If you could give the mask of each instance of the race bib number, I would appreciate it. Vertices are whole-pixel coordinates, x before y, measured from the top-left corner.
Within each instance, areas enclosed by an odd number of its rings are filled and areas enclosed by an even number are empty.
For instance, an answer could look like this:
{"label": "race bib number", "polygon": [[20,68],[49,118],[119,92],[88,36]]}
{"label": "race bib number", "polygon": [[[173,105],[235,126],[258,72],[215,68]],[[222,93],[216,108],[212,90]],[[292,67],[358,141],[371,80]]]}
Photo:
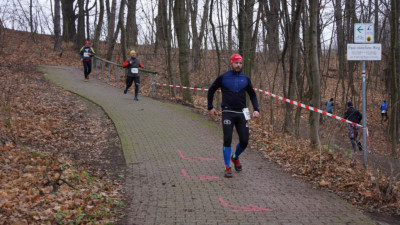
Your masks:
{"label": "race bib number", "polygon": [[88,52],[84,52],[83,55],[85,57],[90,57]]}
{"label": "race bib number", "polygon": [[386,110],[382,110],[382,113],[386,113]]}
{"label": "race bib number", "polygon": [[248,108],[243,108],[243,110],[242,110],[244,114],[246,120],[250,120],[251,118],[250,113]]}
{"label": "race bib number", "polygon": [[131,73],[136,74],[137,74],[139,70],[137,69],[139,68],[131,68]]}

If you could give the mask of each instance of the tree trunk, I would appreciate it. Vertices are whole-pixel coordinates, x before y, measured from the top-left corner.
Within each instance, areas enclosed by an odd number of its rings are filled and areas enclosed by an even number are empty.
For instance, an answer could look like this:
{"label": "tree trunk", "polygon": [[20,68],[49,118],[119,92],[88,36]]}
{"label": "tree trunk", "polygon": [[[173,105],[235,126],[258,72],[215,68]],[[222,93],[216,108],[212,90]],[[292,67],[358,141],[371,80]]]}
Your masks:
{"label": "tree trunk", "polygon": [[265,24],[266,25],[267,33],[267,43],[269,54],[268,61],[271,62],[277,62],[279,58],[279,25],[279,21],[280,1],[278,0],[271,0],[269,1],[270,7],[268,7],[268,5],[267,0],[263,0],[264,4],[264,9],[266,13],[266,16],[267,20]]}
{"label": "tree trunk", "polygon": [[[287,95],[289,99],[294,99],[296,94],[296,79],[298,66],[299,56],[299,44],[300,40],[299,35],[300,17],[303,3],[302,4],[302,0],[296,0],[296,6],[293,6],[292,11],[295,9],[295,13],[292,20],[291,30],[289,36],[290,49],[289,64],[290,65],[289,72],[289,87]],[[293,128],[293,120],[292,116],[293,106],[289,103],[285,103],[285,117],[284,122],[283,131],[287,133]]]}
{"label": "tree trunk", "polygon": [[76,31],[75,26],[75,22],[76,16],[74,12],[73,5],[75,0],[61,0],[62,13],[63,21],[63,34],[62,36],[64,41],[67,42],[71,41],[75,41]]}
{"label": "tree trunk", "polygon": [[[313,86],[312,87],[312,102],[314,107],[319,107],[321,99],[320,94],[320,77],[318,61],[318,46],[317,42],[318,34],[317,30],[318,28],[318,17],[319,9],[318,4],[319,4],[318,0],[309,0],[310,4],[310,54],[311,73]],[[316,112],[312,112],[312,117],[310,129],[311,147],[312,145],[313,150],[319,150],[321,146],[319,135],[319,122],[320,114]]]}
{"label": "tree trunk", "polygon": [[[137,0],[128,0],[128,9],[126,27],[126,31],[127,47],[130,49],[137,45],[138,39],[137,40],[138,34],[138,29],[136,21],[136,10]],[[167,0],[163,0],[165,1]]]}
{"label": "tree trunk", "polygon": [[55,42],[53,51],[61,51],[62,49],[62,40],[61,33],[60,14],[60,0],[55,0],[54,4],[54,8],[55,12],[54,15],[54,20],[53,22],[54,26]]}
{"label": "tree trunk", "polygon": [[124,60],[127,56],[126,39],[126,30],[124,26],[124,14],[126,1],[121,1],[119,13],[118,25],[121,32],[121,51],[122,59]]}
{"label": "tree trunk", "polygon": [[193,41],[192,39],[193,62],[192,71],[197,71],[200,69],[201,55],[201,46],[204,35],[206,22],[207,22],[207,18],[209,7],[209,1],[211,0],[207,0],[204,4],[203,11],[203,16],[201,22],[200,30],[198,35],[196,22],[197,14],[197,6],[198,0],[192,0],[194,1],[193,5],[193,9],[191,6],[191,19],[192,31]]}
{"label": "tree trunk", "polygon": [[218,76],[220,74],[221,68],[220,52],[217,38],[216,33],[215,26],[213,22],[213,14],[212,16],[213,10],[214,0],[211,0],[210,7],[210,11],[209,18],[210,24],[212,28],[212,33],[214,41],[216,51],[217,55],[217,59],[218,67],[216,74]]}
{"label": "tree trunk", "polygon": [[338,53],[339,69],[338,73],[339,73],[339,83],[341,79],[342,91],[343,93],[341,102],[345,102],[345,86],[344,79],[346,72],[346,65],[345,50],[344,45],[345,47],[344,40],[343,17],[342,13],[342,9],[341,4],[342,6],[341,0],[336,0],[336,4],[334,1],[334,15],[336,23],[337,31],[337,37]]}
{"label": "tree trunk", "polygon": [[33,8],[32,0],[30,0],[29,7],[29,24],[32,37],[33,37],[34,32],[33,19],[33,15],[32,6]]}
{"label": "tree trunk", "polygon": [[79,49],[83,44],[85,40],[85,23],[84,4],[84,0],[78,0],[78,24],[76,44],[76,48]]}
{"label": "tree trunk", "polygon": [[98,52],[99,48],[99,42],[101,31],[103,25],[104,11],[104,0],[99,0],[100,5],[99,20],[95,30],[94,41],[94,47]]}
{"label": "tree trunk", "polygon": [[[170,84],[174,84],[176,83],[175,74],[173,73],[172,66],[172,62],[171,43],[171,39],[172,35],[171,30],[172,25],[171,24],[172,19],[171,16],[172,15],[171,11],[173,7],[173,0],[169,0],[169,16],[168,18],[167,7],[167,1],[163,1],[159,4],[166,4],[163,8],[162,15],[163,18],[165,18],[164,23],[163,34],[164,38],[164,45],[167,57],[166,56],[166,61],[168,73],[168,76]],[[171,87],[170,86],[169,92],[172,97],[176,97],[176,89]]]}
{"label": "tree trunk", "polygon": [[229,0],[228,3],[228,35],[227,33],[228,38],[227,43],[228,41],[228,50],[231,52],[233,48],[232,32],[233,16],[233,1]]}
{"label": "tree trunk", "polygon": [[[255,0],[239,0],[238,28],[239,48],[239,52],[242,56],[244,61],[243,64],[243,70],[242,68],[243,73],[250,77],[251,77],[252,73],[251,72],[254,59],[255,47],[253,43],[253,22],[254,24],[253,17],[253,12]],[[259,16],[256,22],[258,25]],[[257,35],[255,31],[254,35]]]}
{"label": "tree trunk", "polygon": [[[189,41],[188,37],[189,33],[189,27],[186,13],[187,11],[185,8],[186,4],[185,0],[175,0],[174,13],[174,19],[175,29],[178,41],[179,55],[179,69],[180,73],[181,85],[188,87],[190,87],[189,70]],[[192,98],[191,93],[188,89],[183,89],[183,100],[192,103]]]}
{"label": "tree trunk", "polygon": [[[115,43],[114,40],[114,34],[116,15],[116,0],[112,0],[111,10],[107,10],[108,14],[108,19],[109,17],[108,23],[107,42],[107,48],[106,59],[110,61],[112,60],[112,56]],[[109,8],[109,1],[107,0],[106,1],[107,8]]]}
{"label": "tree trunk", "polygon": [[163,45],[165,40],[165,34],[166,24],[167,18],[163,16],[166,16],[166,12],[164,15],[164,13],[167,9],[167,1],[163,0],[165,1],[160,0],[158,6],[158,13],[155,19],[156,29],[155,48],[155,53],[157,53],[157,48],[158,50],[159,45]]}
{"label": "tree trunk", "polygon": [[396,54],[398,50],[398,32],[399,27],[398,18],[398,14],[397,10],[398,10],[397,4],[400,4],[396,1],[391,1],[391,12],[390,21],[391,33],[390,68],[391,93],[391,112],[390,116],[389,129],[391,145],[391,150],[393,158],[398,156],[397,147],[398,137],[398,133],[397,129],[399,104],[398,82],[396,75],[398,75],[397,73],[396,64],[398,64],[399,58],[398,54]]}

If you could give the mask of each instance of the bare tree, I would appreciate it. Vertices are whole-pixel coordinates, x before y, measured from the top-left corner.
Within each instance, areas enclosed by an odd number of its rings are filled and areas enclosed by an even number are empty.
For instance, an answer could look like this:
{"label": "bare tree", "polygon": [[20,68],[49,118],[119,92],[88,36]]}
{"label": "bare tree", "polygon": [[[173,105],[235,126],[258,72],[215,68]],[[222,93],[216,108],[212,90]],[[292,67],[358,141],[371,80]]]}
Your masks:
{"label": "bare tree", "polygon": [[99,42],[100,37],[102,26],[103,26],[104,10],[104,0],[99,0],[99,5],[100,9],[99,16],[99,20],[96,27],[95,31],[94,40],[94,47],[97,51],[99,48],[98,44]]}
{"label": "bare tree", "polygon": [[73,5],[75,0],[61,0],[62,13],[63,19],[63,32],[62,36],[64,41],[66,42],[73,41],[75,40],[76,32],[75,24],[76,16],[74,12]]}
{"label": "bare tree", "polygon": [[339,67],[339,72],[338,85],[340,81],[341,83],[343,96],[342,94],[342,102],[345,102],[345,82],[344,78],[346,73],[346,68],[345,47],[345,41],[343,18],[342,11],[342,4],[341,0],[335,0],[333,1],[334,7],[334,15],[336,23],[337,35],[336,34],[337,40],[338,55]]}
{"label": "bare tree", "polygon": [[400,58],[399,55],[399,45],[398,41],[399,37],[399,12],[398,1],[391,1],[391,13],[390,17],[391,37],[390,63],[390,70],[391,92],[391,102],[392,108],[390,116],[390,125],[389,130],[390,134],[391,148],[392,156],[397,158],[398,154],[397,150],[398,134],[398,122],[399,99],[398,86],[399,78],[397,77],[400,73],[399,68],[395,66],[397,65]]}
{"label": "bare tree", "polygon": [[[253,15],[255,0],[239,0],[238,28],[239,48],[239,53],[243,56],[244,60],[243,67],[243,71],[247,76],[251,77],[252,66],[254,61],[256,43],[258,31],[258,25],[260,17],[260,8],[259,8],[256,21],[253,21]],[[253,30],[253,25],[255,29]]]}
{"label": "bare tree", "polygon": [[111,9],[110,10],[109,0],[106,0],[107,16],[108,20],[107,39],[107,49],[106,58],[107,60],[111,60],[112,59],[112,55],[115,43],[114,40],[114,34],[116,15],[116,0],[112,0],[111,7]]}
{"label": "bare tree", "polygon": [[55,37],[54,51],[61,51],[62,49],[62,40],[61,33],[60,14],[60,7],[61,1],[59,0],[55,0],[54,3],[54,22],[53,20],[54,28],[54,35],[55,33],[54,39]]}
{"label": "bare tree", "polygon": [[214,0],[211,0],[210,6],[210,10],[209,19],[211,26],[212,30],[212,34],[214,41],[214,43],[217,55],[217,61],[218,67],[216,75],[218,76],[220,74],[221,68],[220,52],[217,38],[216,33],[215,25],[214,25],[212,17],[213,17],[213,10]]}
{"label": "bare tree", "polygon": [[[317,31],[318,27],[318,18],[317,14],[319,13],[319,0],[309,0],[310,8],[310,62],[312,81],[313,86],[312,87],[312,102],[315,108],[316,107],[320,106],[321,99],[320,92],[320,74],[319,69],[318,50],[318,46],[317,41],[318,35]],[[321,147],[319,136],[319,121],[320,115],[316,112],[312,112],[312,116],[310,130],[311,145],[314,150],[319,150]]]}
{"label": "bare tree", "polygon": [[90,39],[90,11],[97,5],[97,1],[96,0],[93,4],[93,6],[89,7],[89,0],[86,0],[85,9],[86,26],[86,38],[89,39]]}
{"label": "bare tree", "polygon": [[[178,41],[179,53],[179,69],[180,73],[181,83],[184,86],[190,87],[189,70],[189,43],[188,39],[189,31],[189,21],[185,19],[187,18],[187,9],[185,8],[186,4],[186,0],[175,0],[174,10],[173,15],[174,13],[174,21],[175,29]],[[183,89],[183,100],[192,103],[192,98],[190,90]]]}
{"label": "bare tree", "polygon": [[228,1],[228,32],[227,36],[228,40],[227,39],[228,45],[228,50],[231,51],[232,51],[233,47],[232,31],[233,21],[233,1],[229,0],[231,1]]}
{"label": "bare tree", "polygon": [[271,62],[277,62],[279,54],[279,21],[280,1],[278,0],[262,0],[261,2],[260,0],[261,6],[259,7],[263,7],[263,11],[265,12],[265,16],[263,20],[267,33],[266,43],[268,47],[269,55],[268,60]]}
{"label": "bare tree", "polygon": [[[121,49],[122,59],[123,59],[127,56],[126,41],[126,30],[124,26],[124,14],[126,1],[122,0],[124,1],[121,1],[119,13],[118,26],[121,32]],[[114,37],[118,36],[119,35],[115,35]]]}
{"label": "bare tree", "polygon": [[[126,31],[127,47],[130,48],[137,45],[138,39],[138,29],[136,21],[136,8],[137,0],[128,0],[128,9],[126,27]],[[159,0],[162,1],[164,0]]]}
{"label": "bare tree", "polygon": [[192,39],[193,63],[192,70],[197,72],[200,68],[201,54],[201,46],[204,35],[206,22],[207,22],[207,18],[209,6],[209,0],[206,0],[204,4],[203,10],[203,14],[202,18],[199,33],[197,30],[197,22],[198,0],[191,0],[193,4],[188,4],[190,5],[191,19],[192,32],[193,40]]}
{"label": "bare tree", "polygon": [[85,17],[84,4],[84,0],[78,0],[78,23],[77,30],[76,47],[79,48],[84,43],[85,39]]}
{"label": "bare tree", "polygon": [[[296,0],[292,6],[292,12],[295,12],[292,18],[292,22],[290,26],[289,41],[290,48],[289,65],[290,66],[289,71],[289,83],[288,92],[286,96],[290,99],[294,99],[296,94],[296,90],[297,84],[296,76],[298,75],[298,70],[297,72],[298,67],[299,55],[300,45],[299,47],[300,40],[299,35],[300,19],[301,11],[303,7],[302,0]],[[292,129],[293,125],[293,120],[292,115],[293,107],[290,103],[285,103],[285,116],[283,128],[283,131],[288,133]]]}

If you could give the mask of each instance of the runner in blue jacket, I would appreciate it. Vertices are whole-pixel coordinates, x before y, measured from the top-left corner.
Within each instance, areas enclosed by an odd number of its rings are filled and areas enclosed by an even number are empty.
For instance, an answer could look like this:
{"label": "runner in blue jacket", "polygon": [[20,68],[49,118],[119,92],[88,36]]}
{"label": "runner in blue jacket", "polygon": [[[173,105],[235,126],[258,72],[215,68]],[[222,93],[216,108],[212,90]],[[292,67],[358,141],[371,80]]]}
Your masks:
{"label": "runner in blue jacket", "polygon": [[386,100],[384,100],[380,107],[381,115],[381,124],[383,125],[384,122],[388,120],[388,113],[387,115],[388,109],[388,103],[387,105]]}
{"label": "runner in blue jacket", "polygon": [[[218,88],[221,88],[222,97],[222,101],[221,105],[222,109],[222,122],[224,138],[223,143],[223,153],[225,165],[225,177],[230,178],[232,177],[230,163],[231,159],[237,172],[242,170],[242,166],[239,161],[239,155],[244,152],[248,144],[249,136],[249,128],[247,120],[250,120],[250,114],[248,109],[246,106],[246,92],[248,93],[253,106],[253,118],[259,118],[259,108],[256,94],[251,83],[250,78],[246,76],[241,72],[243,60],[239,54],[232,55],[230,60],[231,70],[219,76],[212,84],[208,91],[208,104],[209,116],[213,119],[216,112],[213,106],[213,97]],[[239,137],[239,143],[237,144],[235,153],[231,156],[231,146],[233,129],[235,126]]]}

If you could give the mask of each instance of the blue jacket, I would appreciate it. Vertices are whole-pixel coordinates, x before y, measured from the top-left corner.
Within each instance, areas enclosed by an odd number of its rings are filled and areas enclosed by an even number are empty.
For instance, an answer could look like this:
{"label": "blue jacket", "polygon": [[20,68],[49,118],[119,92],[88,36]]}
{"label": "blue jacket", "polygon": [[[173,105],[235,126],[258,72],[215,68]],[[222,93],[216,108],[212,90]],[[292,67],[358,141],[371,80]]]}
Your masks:
{"label": "blue jacket", "polygon": [[221,106],[223,109],[240,110],[246,107],[246,92],[248,93],[254,109],[254,111],[259,111],[259,108],[256,94],[254,90],[250,79],[241,72],[236,72],[231,70],[219,76],[218,76],[211,86],[208,91],[208,108],[209,110],[213,108],[213,100],[214,94],[218,88],[221,88],[222,96],[222,101]]}
{"label": "blue jacket", "polygon": [[387,113],[388,109],[388,104],[387,103],[383,103],[380,108],[381,111],[385,110]]}

